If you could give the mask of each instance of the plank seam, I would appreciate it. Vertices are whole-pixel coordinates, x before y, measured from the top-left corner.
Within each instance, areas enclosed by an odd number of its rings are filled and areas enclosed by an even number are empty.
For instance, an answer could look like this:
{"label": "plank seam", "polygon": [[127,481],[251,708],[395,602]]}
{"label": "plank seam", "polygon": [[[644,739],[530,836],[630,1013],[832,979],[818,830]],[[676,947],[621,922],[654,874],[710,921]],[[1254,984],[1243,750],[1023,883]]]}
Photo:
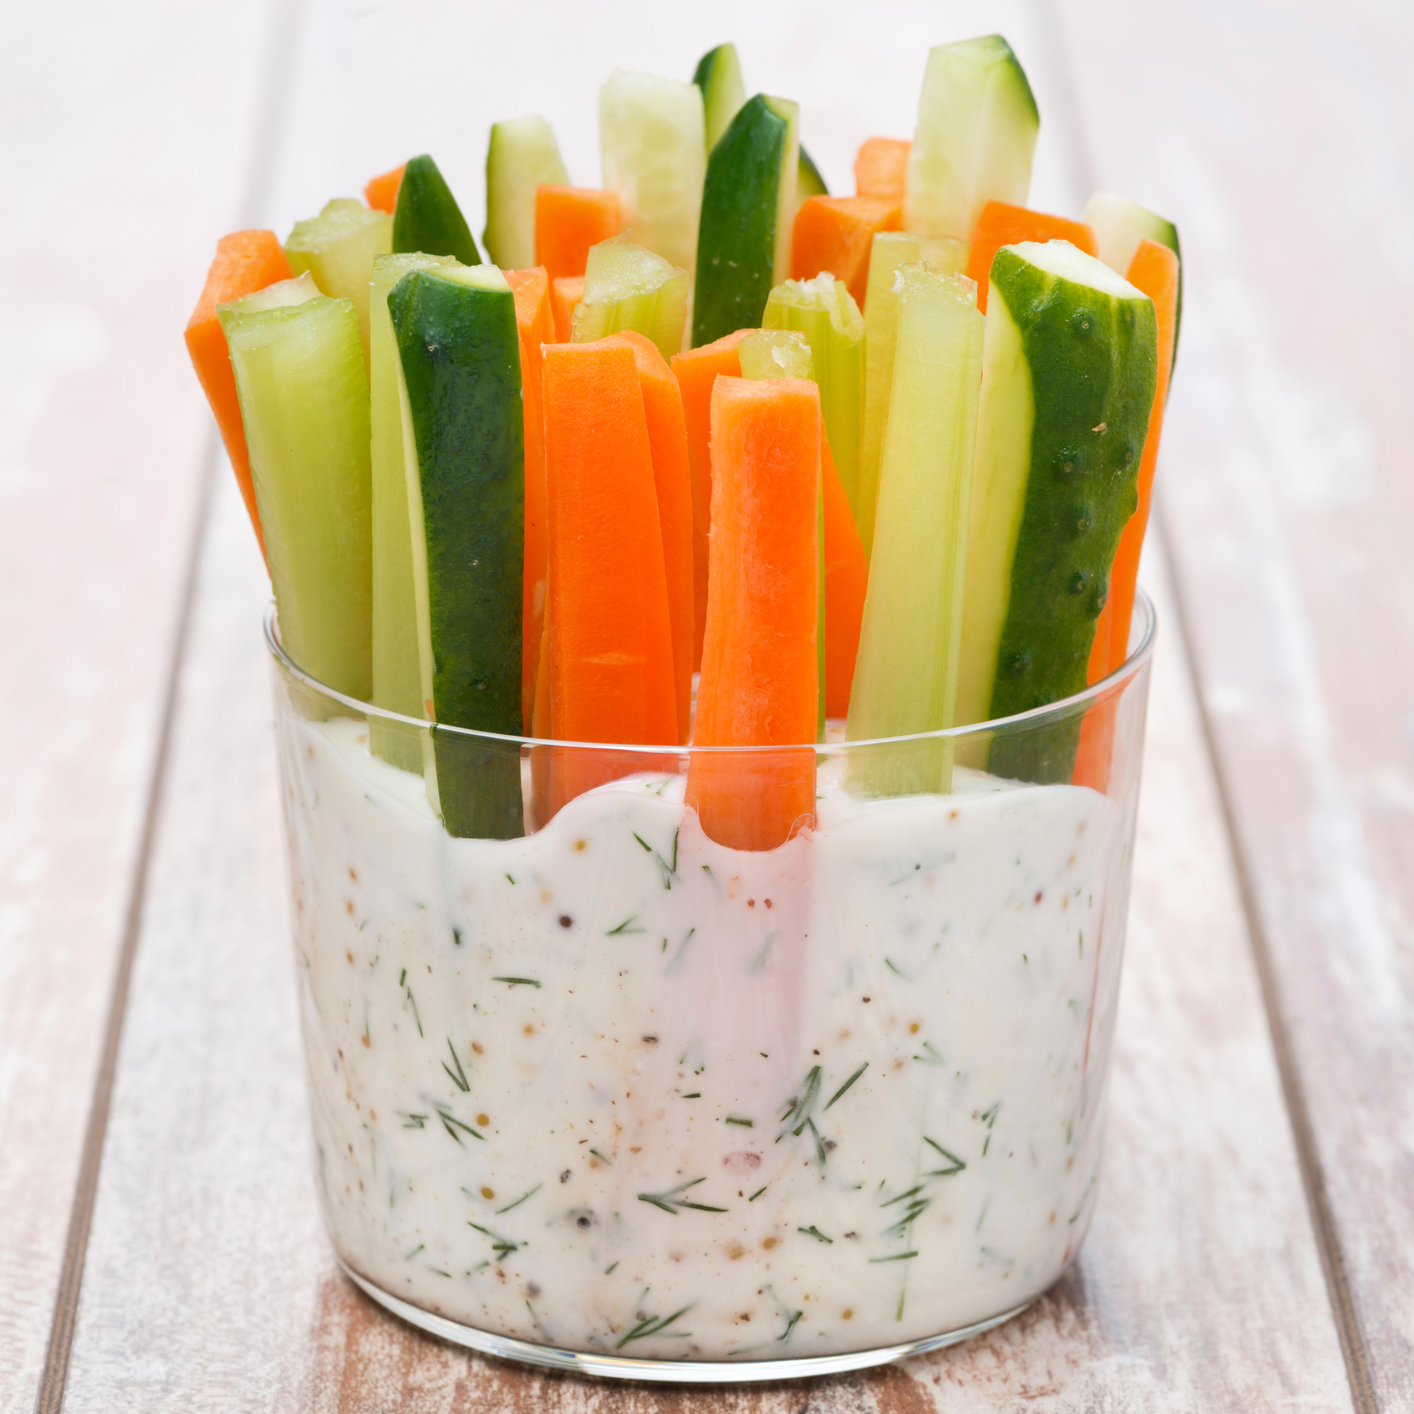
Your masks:
{"label": "plank seam", "polygon": [[[1272,955],[1238,821],[1233,791],[1210,712],[1188,614],[1184,575],[1162,507],[1162,487],[1154,499],[1152,523],[1165,553],[1174,587],[1178,636],[1194,685],[1203,738],[1213,772],[1280,1081],[1308,1209],[1350,1387],[1354,1414],[1380,1414],[1366,1352],[1308,1107],[1283,1006]],[[1085,192],[1098,190],[1094,163],[1055,0],[1030,0],[1038,31],[1052,57],[1064,142],[1077,177]]]}
{"label": "plank seam", "polygon": [[[164,700],[115,973],[56,1294],[49,1341],[35,1405],[35,1414],[61,1414],[78,1312],[86,1254],[96,1200],[128,999],[158,826],[202,558],[211,515],[217,466],[222,461],[214,429],[209,435],[202,466],[180,594],[180,608],[166,667]],[[287,0],[273,16],[257,97],[257,119],[248,186],[239,208],[248,225],[263,217],[283,113],[289,95],[296,43],[306,0]]]}

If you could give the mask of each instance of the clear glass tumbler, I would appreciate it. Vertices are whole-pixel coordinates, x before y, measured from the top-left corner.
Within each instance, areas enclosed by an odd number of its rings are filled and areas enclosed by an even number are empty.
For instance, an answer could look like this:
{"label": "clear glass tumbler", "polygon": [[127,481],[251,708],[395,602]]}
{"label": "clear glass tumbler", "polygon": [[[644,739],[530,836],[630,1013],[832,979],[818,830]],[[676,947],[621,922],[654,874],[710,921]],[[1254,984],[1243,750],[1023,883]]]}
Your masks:
{"label": "clear glass tumbler", "polygon": [[[397,717],[328,690],[283,654],[273,614],[268,618],[296,952],[321,1201],[334,1250],[351,1278],[379,1303],[440,1336],[500,1356],[617,1377],[708,1381],[777,1378],[861,1367],[956,1341],[1009,1318],[1053,1283],[1078,1251],[1096,1204],[1154,625],[1152,605],[1141,595],[1127,664],[1085,693],[1019,717],[913,738],[748,750],[585,745],[495,737]],[[778,848],[747,850],[718,843],[716,822],[802,790],[805,807]]]}

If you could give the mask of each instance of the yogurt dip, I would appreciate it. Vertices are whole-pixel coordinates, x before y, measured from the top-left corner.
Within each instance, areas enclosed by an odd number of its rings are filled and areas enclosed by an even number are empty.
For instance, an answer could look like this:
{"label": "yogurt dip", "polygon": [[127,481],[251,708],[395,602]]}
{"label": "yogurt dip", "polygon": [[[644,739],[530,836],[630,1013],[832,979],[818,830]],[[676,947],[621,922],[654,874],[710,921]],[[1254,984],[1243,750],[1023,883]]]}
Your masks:
{"label": "yogurt dip", "polygon": [[708,841],[683,803],[683,776],[639,774],[577,798],[536,834],[510,841],[450,839],[428,805],[422,779],[369,755],[366,723],[343,717],[316,723],[282,712],[280,734],[300,993],[322,1203],[335,1248],[350,1267],[387,1293],[471,1327],[563,1349],[668,1360],[755,1360],[871,1350],[960,1329],[1019,1307],[1053,1282],[1080,1245],[1095,1205],[1128,873],[1123,807],[1086,787],[1019,785],[959,769],[954,794],[865,801],[844,790],[841,755],[821,759],[817,827],[770,853],[737,852]]}

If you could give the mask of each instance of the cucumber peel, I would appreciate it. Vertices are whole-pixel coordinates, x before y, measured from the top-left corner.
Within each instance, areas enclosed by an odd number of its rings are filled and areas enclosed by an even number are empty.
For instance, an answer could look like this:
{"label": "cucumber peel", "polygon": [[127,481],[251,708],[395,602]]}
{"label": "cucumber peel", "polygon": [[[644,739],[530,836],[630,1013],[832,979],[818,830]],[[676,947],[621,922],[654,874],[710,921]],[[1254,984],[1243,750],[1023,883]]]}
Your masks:
{"label": "cucumber peel", "polygon": [[[964,579],[985,320],[976,308],[974,283],[961,275],[935,272],[923,263],[907,263],[899,270],[897,350],[872,559],[847,724],[847,740],[872,740],[939,731],[953,725],[958,684]],[[935,739],[911,745],[852,753],[848,781],[861,794],[884,796],[950,791],[953,755],[951,739]]]}
{"label": "cucumber peel", "polygon": [[582,299],[574,310],[571,342],[589,342],[626,329],[636,330],[651,339],[666,360],[683,351],[688,293],[688,273],[620,235],[589,248]]}
{"label": "cucumber peel", "polygon": [[[437,723],[517,738],[521,728],[524,472],[519,342],[513,293],[497,268],[447,266],[404,274],[387,298],[398,349],[421,677],[429,715]],[[463,837],[512,838],[523,833],[519,744],[438,734],[434,726],[427,789],[450,834]]]}
{"label": "cucumber peel", "polygon": [[[1136,483],[1156,381],[1156,319],[1152,302],[1105,265],[1063,241],[1002,247],[991,266],[968,552],[958,719],[963,724],[1025,712],[1083,690],[1096,623],[1107,599],[1109,571],[1123,527],[1137,506]],[[992,744],[990,769],[1022,780],[1069,780],[1079,729],[1078,718],[1051,734],[999,739]]]}
{"label": "cucumber peel", "polygon": [[827,184],[812,158],[802,145],[799,149],[797,176],[797,207],[812,196],[822,196],[829,195]]}
{"label": "cucumber peel", "polygon": [[899,304],[896,278],[901,265],[923,261],[936,273],[962,275],[967,267],[968,243],[945,237],[926,237],[907,232],[879,232],[873,237],[866,290],[864,404],[860,459],[858,503],[856,520],[866,556],[871,556],[881,462],[891,393]]}
{"label": "cucumber peel", "polygon": [[615,71],[600,90],[600,131],[604,189],[618,192],[622,204],[623,226],[637,244],[662,257],[673,266],[690,272],[695,266],[706,159],[702,92],[693,84],[637,72]]}
{"label": "cucumber peel", "polygon": [[369,209],[357,200],[337,199],[326,204],[319,216],[297,222],[283,246],[292,269],[297,273],[310,272],[322,293],[335,298],[351,298],[355,307],[366,362],[370,358],[369,287],[375,257],[391,252],[393,219],[384,212]]}
{"label": "cucumber peel", "polygon": [[786,280],[771,290],[762,319],[763,328],[796,330],[804,334],[810,345],[829,447],[857,524],[859,512],[859,468],[864,388],[864,321],[844,282],[825,272],[807,281]]}
{"label": "cucumber peel", "polygon": [[[388,294],[407,272],[453,264],[452,258],[414,254],[382,255],[374,259],[370,301],[370,362],[372,565],[372,702],[377,706],[406,717],[426,718],[422,688],[402,420],[399,392],[401,364],[388,307]],[[422,741],[410,732],[373,719],[370,723],[371,752],[404,769],[422,771]]]}
{"label": "cucumber peel", "polygon": [[525,269],[535,266],[535,204],[538,185],[568,185],[569,178],[552,129],[545,118],[533,114],[492,124],[486,159],[486,224],[482,239],[490,261],[503,270]]}
{"label": "cucumber peel", "polygon": [[695,278],[692,344],[697,347],[744,328],[759,326],[772,287],[788,276],[798,162],[798,106],[792,102],[757,94],[739,110],[707,160]]}
{"label": "cucumber peel", "polygon": [[707,52],[699,61],[692,79],[703,95],[705,152],[709,154],[747,99],[734,43],[724,43]]}
{"label": "cucumber peel", "polygon": [[1131,200],[1111,193],[1097,192],[1086,203],[1083,219],[1094,231],[1099,259],[1125,278],[1141,240],[1147,238],[1173,251],[1179,262],[1174,331],[1174,359],[1178,344],[1182,310],[1183,270],[1178,231],[1173,223]]}
{"label": "cucumber peel", "polygon": [[366,702],[371,692],[371,556],[369,438],[369,389],[353,301],[312,293],[313,280],[307,274],[216,309],[230,351],[284,647],[300,668],[336,691]]}
{"label": "cucumber peel", "polygon": [[1005,39],[998,34],[935,47],[929,53],[919,105],[917,126],[905,174],[904,230],[968,240],[988,199],[1022,206],[1026,204],[1039,115],[1025,72]]}
{"label": "cucumber peel", "polygon": [[480,264],[480,256],[466,221],[449,187],[432,158],[425,154],[409,159],[399,187],[393,220],[392,252],[452,256],[465,266]]}

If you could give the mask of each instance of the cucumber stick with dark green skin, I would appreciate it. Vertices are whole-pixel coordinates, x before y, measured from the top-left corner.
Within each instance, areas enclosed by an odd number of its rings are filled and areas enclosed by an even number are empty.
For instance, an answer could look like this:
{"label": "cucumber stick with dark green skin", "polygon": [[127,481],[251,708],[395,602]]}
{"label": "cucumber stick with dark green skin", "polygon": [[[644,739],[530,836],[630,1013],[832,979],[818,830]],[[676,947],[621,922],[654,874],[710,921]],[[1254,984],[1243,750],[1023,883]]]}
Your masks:
{"label": "cucumber stick with dark green skin", "polygon": [[[439,724],[516,737],[521,731],[524,469],[519,343],[513,293],[496,267],[448,268],[409,272],[393,288],[387,301],[400,355],[408,492],[422,681],[430,719]],[[435,803],[451,835],[508,839],[523,834],[518,746],[451,734],[435,735]]]}
{"label": "cucumber stick with dark green skin", "polygon": [[798,108],[793,102],[757,94],[739,110],[708,158],[698,239],[692,344],[697,347],[745,327],[759,327],[770,289],[789,275],[790,244],[795,211],[798,158]]}
{"label": "cucumber stick with dark green skin", "polygon": [[[1156,319],[1152,302],[1109,268],[1064,241],[1003,247],[991,266],[994,295],[989,295],[970,520],[957,720],[962,724],[1019,714],[1083,690],[1096,624],[1107,598],[1109,572],[1123,527],[1137,506],[1136,482],[1156,381]],[[1009,777],[1037,780],[1069,780],[1079,719],[1055,740],[994,745],[989,769]]]}
{"label": "cucumber stick with dark green skin", "polygon": [[827,184],[815,163],[802,145],[799,150],[797,174],[797,204],[801,203],[812,196],[829,196]]}
{"label": "cucumber stick with dark green skin", "polygon": [[406,164],[399,188],[393,219],[392,252],[451,256],[467,267],[480,264],[480,256],[468,225],[448,185],[431,157],[425,154],[410,159]]}

